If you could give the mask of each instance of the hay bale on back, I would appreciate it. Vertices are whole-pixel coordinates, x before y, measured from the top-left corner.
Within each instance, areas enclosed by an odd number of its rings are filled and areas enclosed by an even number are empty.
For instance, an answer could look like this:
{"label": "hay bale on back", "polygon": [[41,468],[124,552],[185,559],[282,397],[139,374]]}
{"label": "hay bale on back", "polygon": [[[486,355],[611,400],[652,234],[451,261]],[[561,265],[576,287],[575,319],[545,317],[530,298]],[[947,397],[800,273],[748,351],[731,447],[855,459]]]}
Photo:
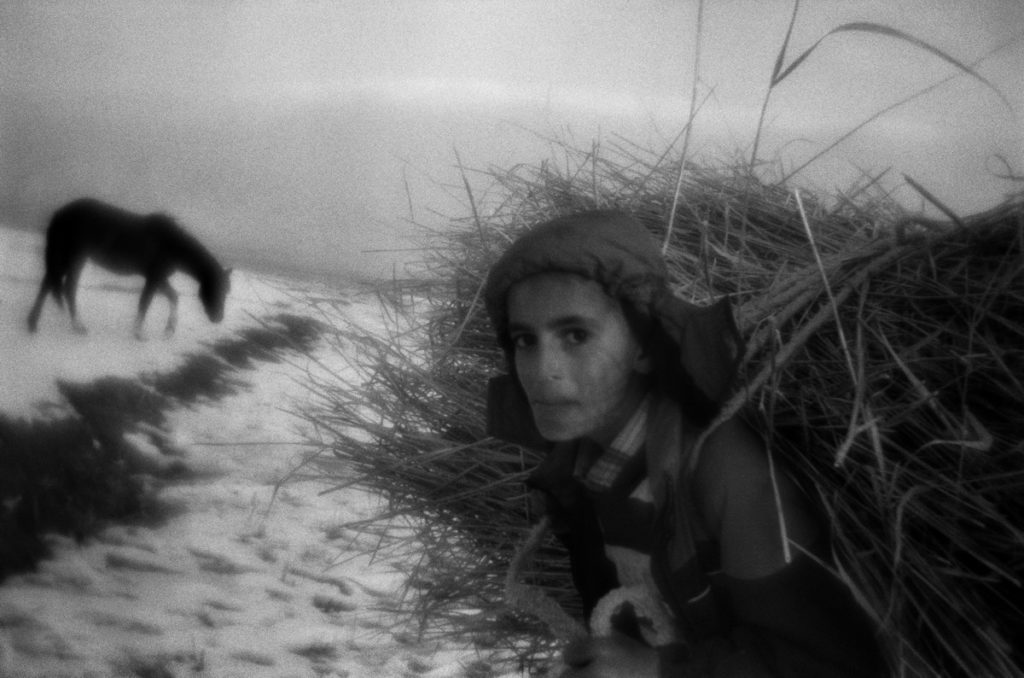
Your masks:
{"label": "hay bale on back", "polygon": [[[1019,577],[1024,571],[1024,466],[1024,422],[1019,415],[1024,371],[1024,212],[1019,204],[972,219],[966,228],[954,227],[907,242],[889,237],[883,250],[836,260],[830,285],[840,302],[835,309],[819,297],[778,332],[792,343],[765,341],[755,347],[749,365],[758,368],[749,397],[755,400],[775,451],[803,469],[819,492],[831,520],[838,559],[844,573],[883,626],[896,656],[908,666],[924,664],[940,675],[1020,675],[1024,602]],[[813,321],[804,318],[829,318],[803,338]]]}
{"label": "hay bale on back", "polygon": [[[746,407],[760,419],[774,453],[803,472],[831,522],[839,570],[878,620],[900,669],[942,675],[1021,675],[1024,550],[1024,419],[1018,414],[1024,397],[1024,195],[959,227],[901,222],[901,211],[883,198],[858,205],[845,198],[835,208],[804,196],[805,222],[792,191],[761,183],[740,169],[688,168],[665,253],[678,295],[699,303],[730,295],[749,343],[741,385],[729,408]],[[501,601],[505,570],[529,520],[520,482],[538,460],[531,452],[484,437],[485,381],[505,368],[478,298],[488,266],[519,231],[538,221],[582,209],[614,206],[634,212],[664,239],[678,171],[631,145],[604,155],[565,148],[565,171],[548,164],[493,173],[499,200],[454,223],[430,245],[413,285],[388,295],[417,302],[397,310],[401,328],[384,337],[357,335],[366,381],[356,394],[322,383],[323,407],[309,415],[330,434],[321,442],[333,452],[323,472],[358,479],[389,498],[388,515],[362,528],[386,533],[394,516],[415,516],[415,538],[423,549],[410,606],[426,632],[512,646],[524,662],[544,655],[551,646],[534,620],[510,614]],[[563,553],[548,543],[527,575],[570,610],[576,609]]]}

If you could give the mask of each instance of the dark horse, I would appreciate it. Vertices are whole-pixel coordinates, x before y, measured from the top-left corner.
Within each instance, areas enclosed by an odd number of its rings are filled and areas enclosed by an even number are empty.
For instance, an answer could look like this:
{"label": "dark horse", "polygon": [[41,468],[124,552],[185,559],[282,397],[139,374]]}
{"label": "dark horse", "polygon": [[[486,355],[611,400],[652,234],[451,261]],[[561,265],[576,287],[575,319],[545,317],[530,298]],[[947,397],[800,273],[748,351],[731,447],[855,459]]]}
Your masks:
{"label": "dark horse", "polygon": [[74,328],[79,334],[86,331],[76,315],[76,294],[79,278],[88,259],[111,271],[122,275],[139,274],[145,277],[135,325],[135,335],[141,338],[144,318],[154,294],[159,291],[169,300],[171,308],[165,331],[168,336],[174,333],[177,320],[177,294],[167,279],[177,270],[182,270],[199,282],[199,296],[210,320],[218,323],[223,319],[225,301],[230,285],[230,269],[224,270],[210,252],[168,216],[161,214],[140,215],[93,199],[79,199],[66,204],[53,214],[47,232],[45,254],[45,274],[28,320],[28,331],[35,332],[47,293],[51,293],[59,306],[66,300]]}

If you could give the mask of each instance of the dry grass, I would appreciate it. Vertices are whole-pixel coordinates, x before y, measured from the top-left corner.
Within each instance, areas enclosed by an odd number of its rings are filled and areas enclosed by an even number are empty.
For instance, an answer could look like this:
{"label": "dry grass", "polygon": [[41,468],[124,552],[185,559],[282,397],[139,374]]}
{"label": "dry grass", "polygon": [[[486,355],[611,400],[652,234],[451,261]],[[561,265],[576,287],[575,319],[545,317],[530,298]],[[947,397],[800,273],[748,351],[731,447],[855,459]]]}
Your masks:
{"label": "dry grass", "polygon": [[[319,406],[307,414],[320,430],[320,472],[341,484],[355,482],[380,490],[388,500],[386,515],[358,526],[385,547],[414,549],[418,556],[404,610],[417,617],[422,634],[464,638],[484,647],[513,648],[523,664],[544,658],[553,645],[537,620],[509,612],[502,598],[505,570],[529,527],[521,480],[538,459],[529,452],[484,436],[485,380],[505,368],[478,298],[487,267],[517,233],[528,225],[579,209],[614,206],[635,212],[662,239],[681,176],[679,199],[665,253],[678,295],[699,303],[731,296],[748,343],[741,386],[728,408],[747,408],[761,420],[775,456],[801,469],[824,506],[832,528],[839,571],[878,620],[899,671],[948,676],[1020,675],[1024,600],[1019,578],[1024,569],[1024,469],[1024,425],[1018,411],[1024,399],[1024,196],[1018,195],[990,212],[963,219],[963,227],[907,217],[869,178],[845,195],[820,198],[754,179],[746,162],[719,168],[671,165],[663,155],[624,142],[583,151],[554,142],[560,157],[545,164],[486,171],[494,186],[424,246],[422,268],[407,281],[395,281],[379,290],[394,323],[382,337],[347,327],[336,331],[338,352],[353,356],[363,381],[353,390],[329,378],[312,385]],[[563,554],[548,542],[526,575],[571,611],[576,609]]]}

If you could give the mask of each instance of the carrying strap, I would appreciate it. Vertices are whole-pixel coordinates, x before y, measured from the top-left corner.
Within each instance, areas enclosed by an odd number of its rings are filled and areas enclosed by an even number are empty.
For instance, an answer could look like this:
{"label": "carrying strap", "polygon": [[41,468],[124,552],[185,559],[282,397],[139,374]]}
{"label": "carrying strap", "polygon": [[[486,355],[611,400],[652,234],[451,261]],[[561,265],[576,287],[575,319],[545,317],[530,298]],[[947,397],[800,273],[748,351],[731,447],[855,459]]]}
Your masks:
{"label": "carrying strap", "polygon": [[720,633],[725,628],[726,618],[711,590],[711,574],[719,569],[718,552],[700,548],[697,538],[696,522],[700,515],[694,492],[694,466],[689,459],[697,453],[696,446],[700,431],[686,421],[676,404],[666,398],[654,403],[649,423],[646,450],[651,489],[659,513],[656,517],[656,532],[664,538],[658,551],[665,554],[665,560],[652,559],[652,573],[662,589],[670,594],[672,606],[687,639],[691,641]]}

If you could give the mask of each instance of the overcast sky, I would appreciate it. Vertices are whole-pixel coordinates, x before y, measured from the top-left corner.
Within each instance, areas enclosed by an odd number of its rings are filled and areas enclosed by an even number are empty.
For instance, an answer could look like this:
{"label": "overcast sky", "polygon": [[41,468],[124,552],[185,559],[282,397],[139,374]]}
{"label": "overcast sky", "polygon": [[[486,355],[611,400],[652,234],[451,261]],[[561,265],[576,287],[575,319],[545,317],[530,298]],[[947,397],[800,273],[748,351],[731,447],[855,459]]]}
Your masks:
{"label": "overcast sky", "polygon": [[[215,155],[243,154],[271,130],[292,145],[300,126],[303,148],[284,174],[296,174],[299,158],[335,144],[333,161],[317,156],[317,175],[333,162],[334,185],[305,177],[305,198],[373,223],[376,236],[404,204],[403,171],[447,181],[456,148],[467,163],[478,165],[540,159],[521,126],[541,132],[570,128],[578,140],[621,132],[642,142],[670,139],[680,130],[690,105],[697,3],[693,1],[413,0],[405,2],[107,1],[6,0],[0,8],[1,113],[0,144],[16,144],[18,157],[32,157],[29,139],[40,107],[64,120],[118,118],[117,132],[136,145],[131,173],[137,178],[147,153],[160,174],[173,153],[125,123],[125,107],[139,106],[141,126],[151,129],[168,115],[192,122],[168,127],[167,135],[191,133],[196,139],[182,141],[194,156],[211,118],[233,127],[229,143],[207,151]],[[805,180],[829,190],[846,187],[857,169],[893,168],[913,176],[965,213],[991,205],[1012,187],[990,176],[1000,154],[1024,172],[1024,0],[810,0],[801,7],[790,50],[796,55],[832,27],[848,21],[874,21],[914,34],[963,61],[970,63],[1017,36],[1018,40],[977,67],[1010,103],[976,80],[963,77],[875,122],[806,173]],[[773,94],[765,155],[796,163],[880,109],[955,72],[948,63],[888,38],[853,33],[833,36]],[[701,97],[711,94],[695,125],[695,152],[714,159],[749,148],[770,71],[793,4],[768,0],[707,0],[702,36]],[[242,216],[199,206],[228,198],[199,194],[217,178],[162,193],[115,174],[110,160],[92,177],[84,170],[94,149],[84,141],[79,149],[56,154],[78,170],[40,169],[4,195],[39,202],[74,192],[120,193],[140,204],[172,199],[189,205],[164,205],[201,219],[238,223]],[[333,109],[352,120],[347,133],[319,120]],[[416,200],[435,200],[427,187],[413,187]],[[248,161],[240,160],[230,172],[245,173]]]}

